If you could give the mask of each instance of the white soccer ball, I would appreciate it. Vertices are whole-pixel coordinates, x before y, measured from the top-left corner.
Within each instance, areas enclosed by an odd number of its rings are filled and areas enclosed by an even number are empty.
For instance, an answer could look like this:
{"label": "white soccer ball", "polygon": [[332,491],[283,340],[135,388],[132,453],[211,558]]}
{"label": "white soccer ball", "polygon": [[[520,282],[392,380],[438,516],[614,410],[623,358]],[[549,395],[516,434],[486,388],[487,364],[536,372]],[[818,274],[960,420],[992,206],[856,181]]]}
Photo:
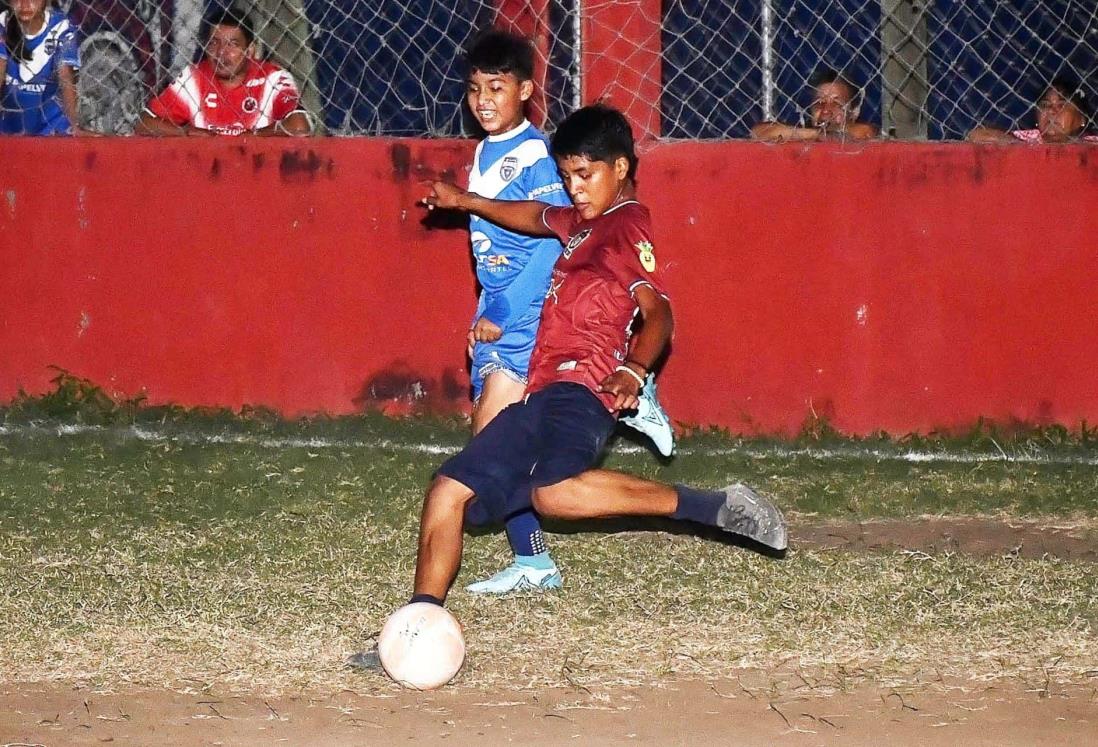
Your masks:
{"label": "white soccer ball", "polygon": [[431,603],[418,602],[403,606],[394,612],[385,623],[378,640],[378,652],[382,666],[388,675],[402,686],[419,690],[431,690],[443,686],[455,676],[464,661],[465,645],[460,624],[445,608]]}

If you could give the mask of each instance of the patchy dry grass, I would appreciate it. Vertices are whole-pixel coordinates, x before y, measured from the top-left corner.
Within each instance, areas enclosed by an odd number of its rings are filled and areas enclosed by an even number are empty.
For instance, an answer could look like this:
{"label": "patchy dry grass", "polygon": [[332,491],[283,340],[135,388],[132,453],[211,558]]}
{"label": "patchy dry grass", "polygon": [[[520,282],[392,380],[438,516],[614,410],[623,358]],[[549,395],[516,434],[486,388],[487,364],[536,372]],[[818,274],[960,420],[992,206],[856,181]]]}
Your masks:
{"label": "patchy dry grass", "polygon": [[[898,678],[929,670],[948,675],[1045,677],[1050,668],[1058,681],[1083,680],[1098,661],[1098,643],[1093,635],[1098,582],[1093,566],[1052,561],[976,560],[905,553],[861,556],[807,551],[778,562],[721,544],[685,537],[640,533],[597,537],[577,535],[554,538],[569,584],[564,594],[481,600],[456,590],[450,606],[466,626],[471,656],[460,681],[467,686],[502,686],[643,684],[681,676],[719,677],[745,667],[797,669],[824,683],[846,677]],[[389,611],[407,598],[415,527],[380,529],[366,521],[300,520],[284,513],[261,521],[197,530],[157,526],[130,532],[125,543],[84,543],[79,550],[25,536],[4,538],[1,582],[8,591],[0,605],[9,632],[0,664],[4,681],[54,679],[172,686],[212,683],[256,689],[385,687],[383,683],[342,670],[344,657],[364,645]],[[494,568],[504,559],[498,537],[473,538],[461,582]]]}
{"label": "patchy dry grass", "polygon": [[[401,423],[373,420],[310,424],[181,422],[166,418],[139,437],[128,427],[57,436],[55,424],[34,430],[11,428],[0,439],[0,617],[5,628],[0,677],[4,682],[48,679],[199,688],[210,685],[266,690],[318,688],[386,689],[386,682],[342,669],[346,655],[363,647],[410,588],[420,493],[441,455],[465,439],[459,424]],[[817,687],[841,687],[849,678],[904,679],[919,673],[987,677],[1019,676],[1032,683],[1087,680],[1098,668],[1098,576],[1093,565],[1054,560],[796,551],[780,562],[719,542],[663,532],[610,533],[595,525],[549,538],[567,577],[564,593],[503,599],[473,599],[459,587],[507,562],[506,542],[496,533],[472,535],[450,606],[466,626],[471,656],[458,682],[469,687],[636,684],[686,676],[720,677],[745,667],[799,672]],[[899,458],[908,445],[801,450],[708,436],[688,441],[683,456],[664,466],[645,453],[615,451],[607,463],[657,477],[717,486],[736,476],[771,491],[794,513],[857,518],[935,514],[1025,515],[1094,522],[1098,475],[1089,444],[1070,446],[1072,458],[1015,462],[911,461]]]}

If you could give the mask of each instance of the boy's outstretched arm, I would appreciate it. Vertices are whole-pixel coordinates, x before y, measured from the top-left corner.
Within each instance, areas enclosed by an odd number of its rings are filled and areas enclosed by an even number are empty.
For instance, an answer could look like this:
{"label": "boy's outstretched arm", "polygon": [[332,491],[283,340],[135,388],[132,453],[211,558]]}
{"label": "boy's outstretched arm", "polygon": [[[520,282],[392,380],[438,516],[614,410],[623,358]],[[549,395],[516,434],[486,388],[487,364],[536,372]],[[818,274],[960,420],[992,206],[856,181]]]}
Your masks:
{"label": "boy's outstretched arm", "polygon": [[556,236],[542,221],[542,212],[547,206],[544,202],[532,201],[512,201],[492,200],[464,190],[446,182],[437,181],[430,184],[431,193],[420,201],[431,211],[435,208],[452,209],[473,213],[496,224],[512,230],[534,236]]}
{"label": "boy's outstretched arm", "polygon": [[630,369],[635,375],[622,371],[616,371],[601,382],[600,390],[615,395],[614,409],[619,410],[636,409],[638,402],[638,397],[644,377],[648,374],[670,340],[673,329],[673,318],[670,303],[649,285],[638,285],[633,292],[643,321],[642,329],[633,339],[623,366]]}

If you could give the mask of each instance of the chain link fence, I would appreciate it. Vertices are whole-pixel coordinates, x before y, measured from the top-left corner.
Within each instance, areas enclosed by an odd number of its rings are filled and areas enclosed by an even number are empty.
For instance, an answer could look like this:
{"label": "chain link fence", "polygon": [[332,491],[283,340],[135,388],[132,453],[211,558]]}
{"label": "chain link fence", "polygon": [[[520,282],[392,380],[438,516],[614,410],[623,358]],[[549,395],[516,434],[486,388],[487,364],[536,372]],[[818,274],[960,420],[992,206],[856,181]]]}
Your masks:
{"label": "chain link fence", "polygon": [[[1053,77],[1078,80],[1087,101],[1098,99],[1098,3],[1093,0],[644,0],[619,0],[655,30],[645,38],[626,39],[660,62],[639,72],[659,79],[659,119],[662,138],[720,139],[747,137],[751,126],[764,119],[798,122],[812,98],[807,81],[821,66],[838,70],[863,90],[860,118],[880,125],[882,133],[896,138],[958,140],[979,123],[1007,128],[1032,125],[1035,99]],[[496,22],[499,11],[536,20],[534,37],[543,69],[541,109],[550,123],[604,93],[585,84],[583,61],[597,60],[603,51],[583,46],[602,0],[260,0],[236,3],[248,12],[258,33],[262,53],[291,70],[302,89],[305,105],[329,135],[454,136],[472,128],[463,108],[460,51],[476,30]],[[57,4],[81,29],[80,117],[88,128],[111,133],[128,133],[146,101],[200,54],[199,32],[202,15],[229,3],[200,0],[61,0]],[[612,103],[624,106],[618,91]]]}

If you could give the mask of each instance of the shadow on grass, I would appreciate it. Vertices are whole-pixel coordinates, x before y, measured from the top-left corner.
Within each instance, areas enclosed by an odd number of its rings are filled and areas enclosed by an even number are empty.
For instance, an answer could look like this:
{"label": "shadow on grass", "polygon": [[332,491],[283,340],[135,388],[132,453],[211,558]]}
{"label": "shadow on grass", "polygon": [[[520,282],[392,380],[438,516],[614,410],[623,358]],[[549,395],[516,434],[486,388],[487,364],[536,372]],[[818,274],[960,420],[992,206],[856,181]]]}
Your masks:
{"label": "shadow on grass", "polygon": [[[787,550],[779,551],[746,537],[726,532],[718,528],[661,517],[619,517],[604,519],[589,519],[572,521],[543,518],[542,526],[545,531],[552,534],[571,535],[588,533],[606,535],[639,532],[658,532],[678,536],[689,536],[751,551],[770,558],[781,559],[786,558]],[[466,527],[468,535],[479,537],[503,532],[503,524],[475,527]]]}

